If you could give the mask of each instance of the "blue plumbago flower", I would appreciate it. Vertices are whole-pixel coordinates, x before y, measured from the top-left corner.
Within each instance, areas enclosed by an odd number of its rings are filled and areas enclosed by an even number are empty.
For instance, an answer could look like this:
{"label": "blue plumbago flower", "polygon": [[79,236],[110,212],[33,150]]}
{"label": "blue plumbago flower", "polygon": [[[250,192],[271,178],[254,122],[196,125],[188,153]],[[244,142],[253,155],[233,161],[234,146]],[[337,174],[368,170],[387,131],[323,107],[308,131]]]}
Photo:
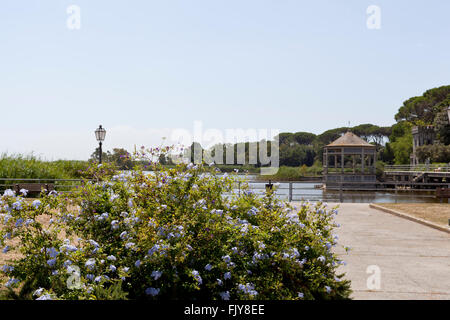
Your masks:
{"label": "blue plumbago flower", "polygon": [[202,279],[197,270],[194,270],[193,269],[192,274],[199,284],[202,284]]}
{"label": "blue plumbago flower", "polygon": [[13,266],[4,265],[2,268],[2,271],[6,273],[11,272],[15,269],[14,268]]}
{"label": "blue plumbago flower", "polygon": [[258,260],[262,260],[268,258],[268,255],[267,254],[257,253],[259,252],[254,252],[254,254],[252,258],[253,263],[257,263]]}
{"label": "blue plumbago flower", "polygon": [[107,260],[112,261],[116,261],[117,260],[115,256],[113,255],[109,255],[108,257],[107,255]]}
{"label": "blue plumbago flower", "polygon": [[224,255],[226,256],[222,256],[222,259],[227,263],[228,263],[232,260],[231,259],[229,255]]}
{"label": "blue plumbago flower", "polygon": [[15,192],[13,190],[9,189],[8,189],[4,191],[4,196],[8,196],[13,197],[15,196]]}
{"label": "blue plumbago flower", "polygon": [[154,219],[150,218],[149,221],[148,225],[155,228],[157,227],[156,221]]}
{"label": "blue plumbago flower", "polygon": [[160,290],[159,288],[155,289],[157,288],[149,287],[151,288],[147,288],[145,291],[146,294],[151,296],[155,296],[159,294]]}
{"label": "blue plumbago flower", "polygon": [[142,261],[138,260],[135,262],[135,266],[139,268],[140,264],[141,266],[141,262]]}
{"label": "blue plumbago flower", "polygon": [[88,240],[88,242],[92,245],[97,248],[99,247],[99,244],[95,241],[91,239],[92,240]]}
{"label": "blue plumbago flower", "polygon": [[133,200],[130,198],[127,203],[128,207],[131,207],[129,208],[133,207]]}
{"label": "blue plumbago flower", "polygon": [[248,213],[251,217],[252,216],[256,215],[259,211],[257,208],[253,207],[248,211]]}
{"label": "blue plumbago flower", "polygon": [[6,284],[5,285],[6,287],[10,287],[18,283],[19,281],[19,280],[14,278],[10,278]]}
{"label": "blue plumbago flower", "polygon": [[336,276],[334,276],[334,280],[337,282],[341,282],[341,279]]}
{"label": "blue plumbago flower", "polygon": [[22,210],[22,203],[21,201],[17,201],[12,204],[13,209],[18,210]]}
{"label": "blue plumbago flower", "polygon": [[247,234],[248,230],[248,224],[244,224],[241,228],[240,230],[242,234],[245,234],[243,235]]}
{"label": "blue plumbago flower", "polygon": [[224,279],[227,280],[227,279],[231,279],[231,272],[226,272],[224,275]]}
{"label": "blue plumbago flower", "polygon": [[19,192],[23,194],[25,197],[28,193],[28,190],[27,190],[23,188],[22,189],[21,188]]}
{"label": "blue plumbago flower", "polygon": [[238,248],[236,247],[235,247],[231,248],[231,249],[234,254],[238,254]]}
{"label": "blue plumbago flower", "polygon": [[246,294],[249,294],[251,296],[255,296],[259,293],[255,290],[254,289],[254,285],[251,283],[247,283],[246,285],[240,284],[238,285],[238,289]]}
{"label": "blue plumbago flower", "polygon": [[85,265],[89,270],[93,270],[95,266],[95,259],[91,258],[87,260],[85,264]]}
{"label": "blue plumbago flower", "polygon": [[44,288],[40,288],[36,290],[33,294],[33,296],[39,296],[37,297],[41,296],[44,290]]}
{"label": "blue plumbago flower", "polygon": [[307,251],[311,248],[309,246],[305,246],[305,250]]}
{"label": "blue plumbago flower", "polygon": [[258,243],[258,246],[260,250],[264,250],[266,247],[264,243],[260,241],[256,242]]}
{"label": "blue plumbago flower", "polygon": [[78,248],[76,246],[68,244],[65,244],[60,247],[61,252],[63,250],[64,250],[68,252],[74,252],[78,250]]}
{"label": "blue plumbago flower", "polygon": [[63,264],[64,267],[67,267],[71,265],[72,263],[72,261],[68,260],[66,260]]}
{"label": "blue plumbago flower", "polygon": [[117,230],[119,227],[119,222],[118,220],[114,220],[112,221],[111,222],[112,230]]}
{"label": "blue plumbago flower", "polygon": [[48,259],[47,264],[51,267],[53,267],[56,263],[56,259],[54,258],[49,260]]}
{"label": "blue plumbago flower", "polygon": [[220,287],[221,285],[222,287],[223,283],[221,279],[217,279],[217,282]]}
{"label": "blue plumbago flower", "polygon": [[29,218],[29,220],[28,218],[25,222],[25,225],[28,226],[35,221],[34,220],[34,219]]}
{"label": "blue plumbago flower", "polygon": [[329,286],[325,286],[325,288],[328,294],[331,292],[331,288]]}
{"label": "blue plumbago flower", "polygon": [[326,259],[325,258],[324,256],[320,256],[319,258],[318,256],[318,260],[322,262],[323,263],[324,263]]}
{"label": "blue plumbago flower", "polygon": [[251,270],[247,270],[247,272],[250,276],[252,273],[252,271]]}
{"label": "blue plumbago flower", "polygon": [[227,291],[223,292],[219,293],[219,294],[223,301],[224,300],[229,300],[230,298],[230,296],[229,291]]}
{"label": "blue plumbago flower", "polygon": [[167,239],[171,239],[172,238],[176,236],[171,232],[167,235]]}
{"label": "blue plumbago flower", "polygon": [[205,270],[210,271],[212,269],[212,265],[211,264],[207,264],[205,267]]}
{"label": "blue plumbago flower", "polygon": [[123,271],[126,272],[130,271],[129,270],[129,267],[123,267]]}
{"label": "blue plumbago flower", "polygon": [[110,200],[112,202],[116,199],[120,197],[118,196],[120,195],[115,194],[111,195]]}
{"label": "blue plumbago flower", "polygon": [[154,279],[154,280],[158,280],[161,276],[163,272],[161,271],[156,271],[158,270],[154,271],[153,271],[151,275],[151,277],[155,278]]}
{"label": "blue plumbago flower", "polygon": [[10,247],[9,246],[5,246],[2,251],[3,253],[7,253],[10,249]]}
{"label": "blue plumbago flower", "polygon": [[37,300],[53,300],[51,295],[49,294],[45,294],[36,299]]}
{"label": "blue plumbago flower", "polygon": [[110,265],[109,269],[113,272],[117,271],[116,270],[116,267],[114,265]]}
{"label": "blue plumbago flower", "polygon": [[92,274],[87,274],[86,276],[86,280],[87,279],[91,281],[93,281],[95,276]]}
{"label": "blue plumbago flower", "polygon": [[303,297],[304,299],[304,294],[300,292],[298,293],[298,297],[302,299]]}
{"label": "blue plumbago flower", "polygon": [[94,281],[96,282],[100,282],[102,278],[102,276],[98,276],[96,277],[95,277]]}
{"label": "blue plumbago flower", "polygon": [[150,256],[152,255],[160,249],[160,245],[159,244],[155,244],[152,248],[148,250],[148,255]]}
{"label": "blue plumbago flower", "polygon": [[325,245],[327,249],[331,249],[332,245],[328,242],[326,242]]}
{"label": "blue plumbago flower", "polygon": [[49,248],[46,248],[46,253],[52,258],[54,258],[60,253],[53,247]]}
{"label": "blue plumbago flower", "polygon": [[53,190],[49,192],[49,195],[57,195],[58,194],[57,191]]}
{"label": "blue plumbago flower", "polygon": [[301,228],[305,228],[305,224],[299,222],[298,224]]}

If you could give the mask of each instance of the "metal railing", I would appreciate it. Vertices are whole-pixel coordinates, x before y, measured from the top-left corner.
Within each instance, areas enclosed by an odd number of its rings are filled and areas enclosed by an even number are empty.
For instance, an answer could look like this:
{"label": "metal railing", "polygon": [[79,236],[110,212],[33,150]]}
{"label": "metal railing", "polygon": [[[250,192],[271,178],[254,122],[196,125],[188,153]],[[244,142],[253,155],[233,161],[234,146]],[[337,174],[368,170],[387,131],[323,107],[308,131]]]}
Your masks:
{"label": "metal railing", "polygon": [[[368,191],[371,193],[378,192],[385,192],[394,193],[400,197],[404,194],[414,192],[426,193],[435,192],[434,187],[446,187],[450,188],[450,182],[434,183],[422,183],[431,189],[418,190],[413,188],[414,183],[406,181],[387,181],[385,182],[368,183],[360,182],[338,182],[334,185],[326,189],[326,192],[331,192],[336,194],[336,201],[343,202],[344,196],[344,192],[351,191],[361,192]],[[323,199],[322,188],[323,184],[318,181],[311,181],[307,182],[301,181],[287,181],[285,182],[272,182],[272,189],[275,194],[289,201],[299,201],[303,199],[312,198]],[[0,190],[12,188],[17,184],[30,183],[50,183],[54,185],[55,190],[60,192],[69,191],[81,186],[83,181],[88,181],[81,179],[38,179],[0,178]],[[240,193],[244,191],[243,184],[248,184],[250,191],[263,195],[270,189],[268,181],[246,181],[238,182],[238,180],[233,188],[233,192]],[[355,189],[349,186],[356,185],[366,185],[370,184],[372,187],[359,188]]]}
{"label": "metal railing", "polygon": [[387,172],[402,172],[400,171],[407,172],[450,172],[450,166],[446,165],[430,164],[421,164],[417,165],[387,165],[384,167],[384,171]]}
{"label": "metal railing", "polygon": [[17,184],[28,184],[32,183],[43,184],[53,184],[55,191],[69,191],[82,185],[82,181],[87,181],[89,180],[77,179],[56,179],[48,178],[50,179],[36,178],[0,178],[0,190],[11,189]]}

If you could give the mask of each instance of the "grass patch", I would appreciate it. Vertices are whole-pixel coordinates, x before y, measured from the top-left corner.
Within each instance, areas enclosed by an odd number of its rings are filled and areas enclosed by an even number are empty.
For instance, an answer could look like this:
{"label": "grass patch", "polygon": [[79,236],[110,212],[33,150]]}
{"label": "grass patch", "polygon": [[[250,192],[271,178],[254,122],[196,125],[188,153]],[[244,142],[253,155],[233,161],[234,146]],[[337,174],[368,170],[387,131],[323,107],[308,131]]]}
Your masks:
{"label": "grass patch", "polygon": [[382,203],[376,204],[386,208],[391,209],[431,222],[447,227],[448,227],[448,221],[450,218],[450,205],[443,203]]}

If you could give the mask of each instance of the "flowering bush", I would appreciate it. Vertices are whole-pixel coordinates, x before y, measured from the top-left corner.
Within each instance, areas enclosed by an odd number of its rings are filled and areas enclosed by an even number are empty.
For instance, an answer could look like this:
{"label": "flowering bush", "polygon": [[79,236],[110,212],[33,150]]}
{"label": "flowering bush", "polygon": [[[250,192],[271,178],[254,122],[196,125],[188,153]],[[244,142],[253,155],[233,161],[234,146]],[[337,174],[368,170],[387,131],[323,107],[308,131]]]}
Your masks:
{"label": "flowering bush", "polygon": [[302,203],[296,210],[270,193],[263,197],[254,195],[246,186],[239,193],[234,191],[236,176],[220,175],[201,166],[180,164],[174,169],[157,168],[151,175],[139,169],[126,173],[110,174],[111,170],[101,166],[97,171],[98,182],[87,182],[71,194],[49,194],[31,202],[9,190],[1,197],[0,226],[0,239],[3,253],[14,249],[21,256],[1,267],[3,283],[9,290],[11,296],[32,299],[304,299],[334,299],[349,298],[350,283],[335,272],[341,262],[332,251],[337,239],[333,234],[335,209],[329,209],[323,204]]}

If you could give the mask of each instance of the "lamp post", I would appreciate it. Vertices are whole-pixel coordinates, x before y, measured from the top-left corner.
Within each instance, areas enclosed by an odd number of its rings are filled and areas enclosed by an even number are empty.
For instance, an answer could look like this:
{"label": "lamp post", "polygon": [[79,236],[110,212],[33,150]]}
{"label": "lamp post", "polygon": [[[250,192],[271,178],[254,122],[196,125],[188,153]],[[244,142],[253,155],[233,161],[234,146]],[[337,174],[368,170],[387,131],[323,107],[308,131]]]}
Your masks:
{"label": "lamp post", "polygon": [[106,130],[100,125],[95,131],[95,135],[98,142],[99,140],[99,162],[101,165],[102,161],[102,142],[104,141],[106,133]]}

